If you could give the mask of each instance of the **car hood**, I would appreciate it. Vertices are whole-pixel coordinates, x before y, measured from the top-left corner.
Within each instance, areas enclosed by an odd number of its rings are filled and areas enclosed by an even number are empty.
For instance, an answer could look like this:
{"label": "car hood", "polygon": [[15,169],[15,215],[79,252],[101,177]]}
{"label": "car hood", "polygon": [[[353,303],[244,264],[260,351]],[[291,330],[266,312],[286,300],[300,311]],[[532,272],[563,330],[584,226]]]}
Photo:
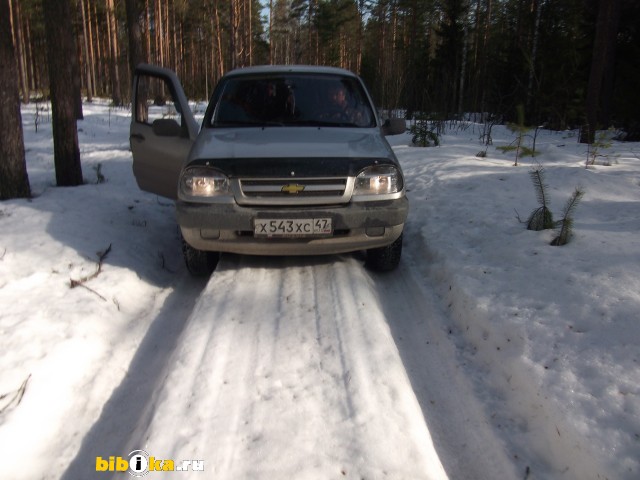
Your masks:
{"label": "car hood", "polygon": [[202,130],[191,152],[190,160],[203,159],[220,159],[291,158],[384,158],[395,158],[389,145],[377,129],[309,127],[266,127],[262,128],[209,129]]}

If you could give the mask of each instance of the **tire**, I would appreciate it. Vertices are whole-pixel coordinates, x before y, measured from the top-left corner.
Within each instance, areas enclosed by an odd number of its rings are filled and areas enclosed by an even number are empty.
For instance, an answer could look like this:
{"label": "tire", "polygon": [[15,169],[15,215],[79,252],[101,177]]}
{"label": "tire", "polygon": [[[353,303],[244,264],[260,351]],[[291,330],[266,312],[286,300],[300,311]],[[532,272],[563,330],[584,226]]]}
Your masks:
{"label": "tire", "polygon": [[401,234],[394,242],[387,246],[368,250],[365,264],[368,269],[380,272],[387,272],[396,269],[400,261],[402,250],[403,235]]}
{"label": "tire", "polygon": [[182,250],[187,270],[194,276],[202,277],[211,275],[215,269],[219,260],[219,253],[199,250],[192,247],[182,238]]}

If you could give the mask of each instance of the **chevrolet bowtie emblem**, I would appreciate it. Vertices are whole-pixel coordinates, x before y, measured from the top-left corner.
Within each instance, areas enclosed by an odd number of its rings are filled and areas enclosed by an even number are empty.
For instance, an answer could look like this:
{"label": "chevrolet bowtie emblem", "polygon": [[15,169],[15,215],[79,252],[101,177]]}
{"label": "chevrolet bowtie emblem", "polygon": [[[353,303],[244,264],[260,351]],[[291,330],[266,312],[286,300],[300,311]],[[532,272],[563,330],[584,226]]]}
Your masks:
{"label": "chevrolet bowtie emblem", "polygon": [[303,191],[304,191],[305,187],[304,185],[294,184],[286,184],[288,185],[284,185],[281,189],[281,192],[286,193],[293,194],[297,194]]}

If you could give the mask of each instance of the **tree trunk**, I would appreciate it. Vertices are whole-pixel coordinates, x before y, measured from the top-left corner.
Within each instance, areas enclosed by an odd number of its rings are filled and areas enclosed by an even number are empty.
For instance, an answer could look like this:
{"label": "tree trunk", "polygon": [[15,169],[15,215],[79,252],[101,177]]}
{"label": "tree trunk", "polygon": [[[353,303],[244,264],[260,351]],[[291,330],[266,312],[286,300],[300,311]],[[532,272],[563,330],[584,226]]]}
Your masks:
{"label": "tree trunk", "polygon": [[221,27],[220,23],[218,5],[218,1],[216,0],[214,2],[214,11],[216,31],[216,37],[218,57],[218,72],[220,76],[224,75],[224,60],[222,48],[221,34]]}
{"label": "tree trunk", "polygon": [[68,20],[71,16],[72,11],[70,2],[66,0],[59,0],[54,2],[49,0],[42,0],[45,22],[52,108],[52,118],[54,149],[54,158],[57,186],[75,186],[83,183],[77,132],[74,90],[73,83],[73,68],[69,58],[77,54],[73,31],[70,27]]}
{"label": "tree trunk", "polygon": [[[94,63],[96,71],[97,84],[94,80],[94,85],[99,85],[98,94],[104,94],[107,92],[104,68],[106,55],[105,57],[104,39],[101,36],[101,26],[98,21],[97,7],[94,1],[93,8],[93,13],[95,37],[95,49],[96,54],[94,58]],[[90,6],[90,0],[88,0],[88,6]]]}
{"label": "tree trunk", "polygon": [[26,104],[30,101],[29,83],[27,78],[27,74],[24,37],[23,32],[23,26],[22,15],[19,1],[9,0],[9,10],[13,9],[13,15],[8,17],[13,19],[13,28],[15,41],[15,45],[17,57],[18,72],[20,80],[20,89],[22,92],[22,102]]}
{"label": "tree trunk", "polygon": [[[128,35],[130,76],[133,80],[135,68],[138,64],[147,62],[147,58],[148,52],[145,51],[142,35],[142,22],[146,15],[145,8],[145,4],[140,0],[126,0],[126,11]],[[147,93],[146,89],[139,88],[138,105],[137,111],[146,119],[147,115],[146,111],[147,107]]]}
{"label": "tree trunk", "polygon": [[615,45],[620,15],[620,0],[600,0],[596,26],[596,30],[592,60],[587,92],[586,106],[587,124],[582,130],[580,136],[580,143],[593,143],[595,136],[595,131],[601,126],[608,124],[610,113],[608,109],[612,92],[604,88],[607,78],[607,68],[612,65],[615,52]]}
{"label": "tree trunk", "polygon": [[461,66],[459,78],[459,90],[457,112],[461,117],[463,113],[464,104],[465,82],[465,78],[467,66],[468,44],[468,27],[465,21],[464,28],[462,57],[461,62]]}
{"label": "tree trunk", "polygon": [[26,77],[28,81],[28,89],[31,91],[39,89],[39,81],[38,83],[39,72],[36,68],[32,45],[31,25],[31,20],[28,16],[25,20],[24,27],[25,58],[26,64],[25,66],[26,70]]}
{"label": "tree trunk", "polygon": [[144,5],[140,0],[126,0],[126,11],[128,36],[129,54],[131,78],[133,78],[135,68],[138,64],[147,62],[147,52],[144,51],[144,47],[141,24],[145,14]]}
{"label": "tree trunk", "polygon": [[248,51],[248,65],[253,65],[253,21],[252,16],[253,12],[252,5],[252,1],[250,0],[248,2],[248,19],[247,17],[248,25],[247,45]]}
{"label": "tree trunk", "polygon": [[[76,36],[74,31],[73,41],[74,39],[75,54],[68,58],[72,66],[73,76],[72,75],[73,84],[76,119],[80,120],[84,120],[82,100],[82,84],[80,60],[82,55],[78,37]],[[73,25],[77,23],[75,18],[71,21]],[[72,7],[72,11],[76,13],[78,12]]]}
{"label": "tree trunk", "polygon": [[92,94],[95,94],[97,90],[95,64],[95,50],[93,36],[93,31],[91,9],[91,5],[90,0],[87,0],[87,5],[86,9],[87,15],[87,32],[89,45],[88,46],[88,67],[90,71],[90,75],[92,87]]}
{"label": "tree trunk", "polygon": [[229,67],[231,70],[237,67],[237,40],[236,9],[236,0],[231,0],[229,7],[229,24],[230,32],[229,43],[230,65]]}
{"label": "tree trunk", "polygon": [[151,11],[149,7],[149,0],[145,0],[146,22],[146,46],[147,58],[149,61],[152,59],[151,38]]}
{"label": "tree trunk", "polygon": [[363,26],[365,21],[365,17],[364,6],[365,8],[364,0],[358,0],[357,4],[358,20],[357,36],[356,47],[356,73],[361,74],[362,60],[364,37],[364,30]]}
{"label": "tree trunk", "polygon": [[89,46],[88,29],[86,17],[84,0],[80,0],[79,7],[81,10],[81,18],[83,29],[83,43],[85,58],[84,72],[86,76],[86,80],[87,102],[91,103],[93,99],[93,82],[91,72],[91,64],[92,60],[90,56]]}
{"label": "tree trunk", "polygon": [[4,85],[0,90],[0,200],[24,197],[30,197],[30,187],[26,167],[19,94],[17,61],[13,45],[8,1],[2,0],[0,4],[0,84]]}
{"label": "tree trunk", "polygon": [[119,74],[119,47],[116,26],[114,0],[107,0],[107,22],[110,51],[110,55],[111,59],[110,64],[110,72],[112,92],[112,98],[114,106],[122,106],[123,103],[122,98]]}
{"label": "tree trunk", "polygon": [[269,0],[269,22],[268,26],[269,46],[269,64],[273,64],[274,56],[273,21],[273,0]]}
{"label": "tree trunk", "polygon": [[156,40],[156,47],[157,61],[160,66],[165,66],[164,58],[163,29],[164,28],[162,16],[162,6],[160,0],[156,0],[156,11],[154,20],[155,24]]}
{"label": "tree trunk", "polygon": [[534,29],[533,36],[533,42],[530,63],[527,91],[527,111],[530,112],[533,110],[532,106],[534,95],[533,89],[535,76],[536,76],[535,69],[539,39],[541,14],[543,7],[544,0],[539,0],[539,2],[534,3],[534,7],[536,8]]}
{"label": "tree trunk", "polygon": [[488,54],[487,51],[489,47],[489,35],[492,18],[492,0],[487,0],[487,6],[486,17],[483,28],[482,37],[482,47],[480,57],[479,77],[480,79],[480,111],[484,117],[485,114],[486,106],[486,99],[488,86],[487,71],[487,58]]}

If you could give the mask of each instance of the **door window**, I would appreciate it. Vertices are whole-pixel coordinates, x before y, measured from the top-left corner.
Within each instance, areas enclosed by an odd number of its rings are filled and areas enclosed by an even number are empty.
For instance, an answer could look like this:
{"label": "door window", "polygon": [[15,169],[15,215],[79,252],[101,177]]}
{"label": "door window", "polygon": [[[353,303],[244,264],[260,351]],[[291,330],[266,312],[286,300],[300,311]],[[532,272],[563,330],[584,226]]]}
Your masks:
{"label": "door window", "polygon": [[157,120],[164,120],[171,119],[176,121],[179,125],[183,125],[181,112],[174,101],[172,93],[168,83],[163,78],[144,75],[138,75],[136,86],[137,92],[136,96],[135,117],[136,122],[151,125]]}

